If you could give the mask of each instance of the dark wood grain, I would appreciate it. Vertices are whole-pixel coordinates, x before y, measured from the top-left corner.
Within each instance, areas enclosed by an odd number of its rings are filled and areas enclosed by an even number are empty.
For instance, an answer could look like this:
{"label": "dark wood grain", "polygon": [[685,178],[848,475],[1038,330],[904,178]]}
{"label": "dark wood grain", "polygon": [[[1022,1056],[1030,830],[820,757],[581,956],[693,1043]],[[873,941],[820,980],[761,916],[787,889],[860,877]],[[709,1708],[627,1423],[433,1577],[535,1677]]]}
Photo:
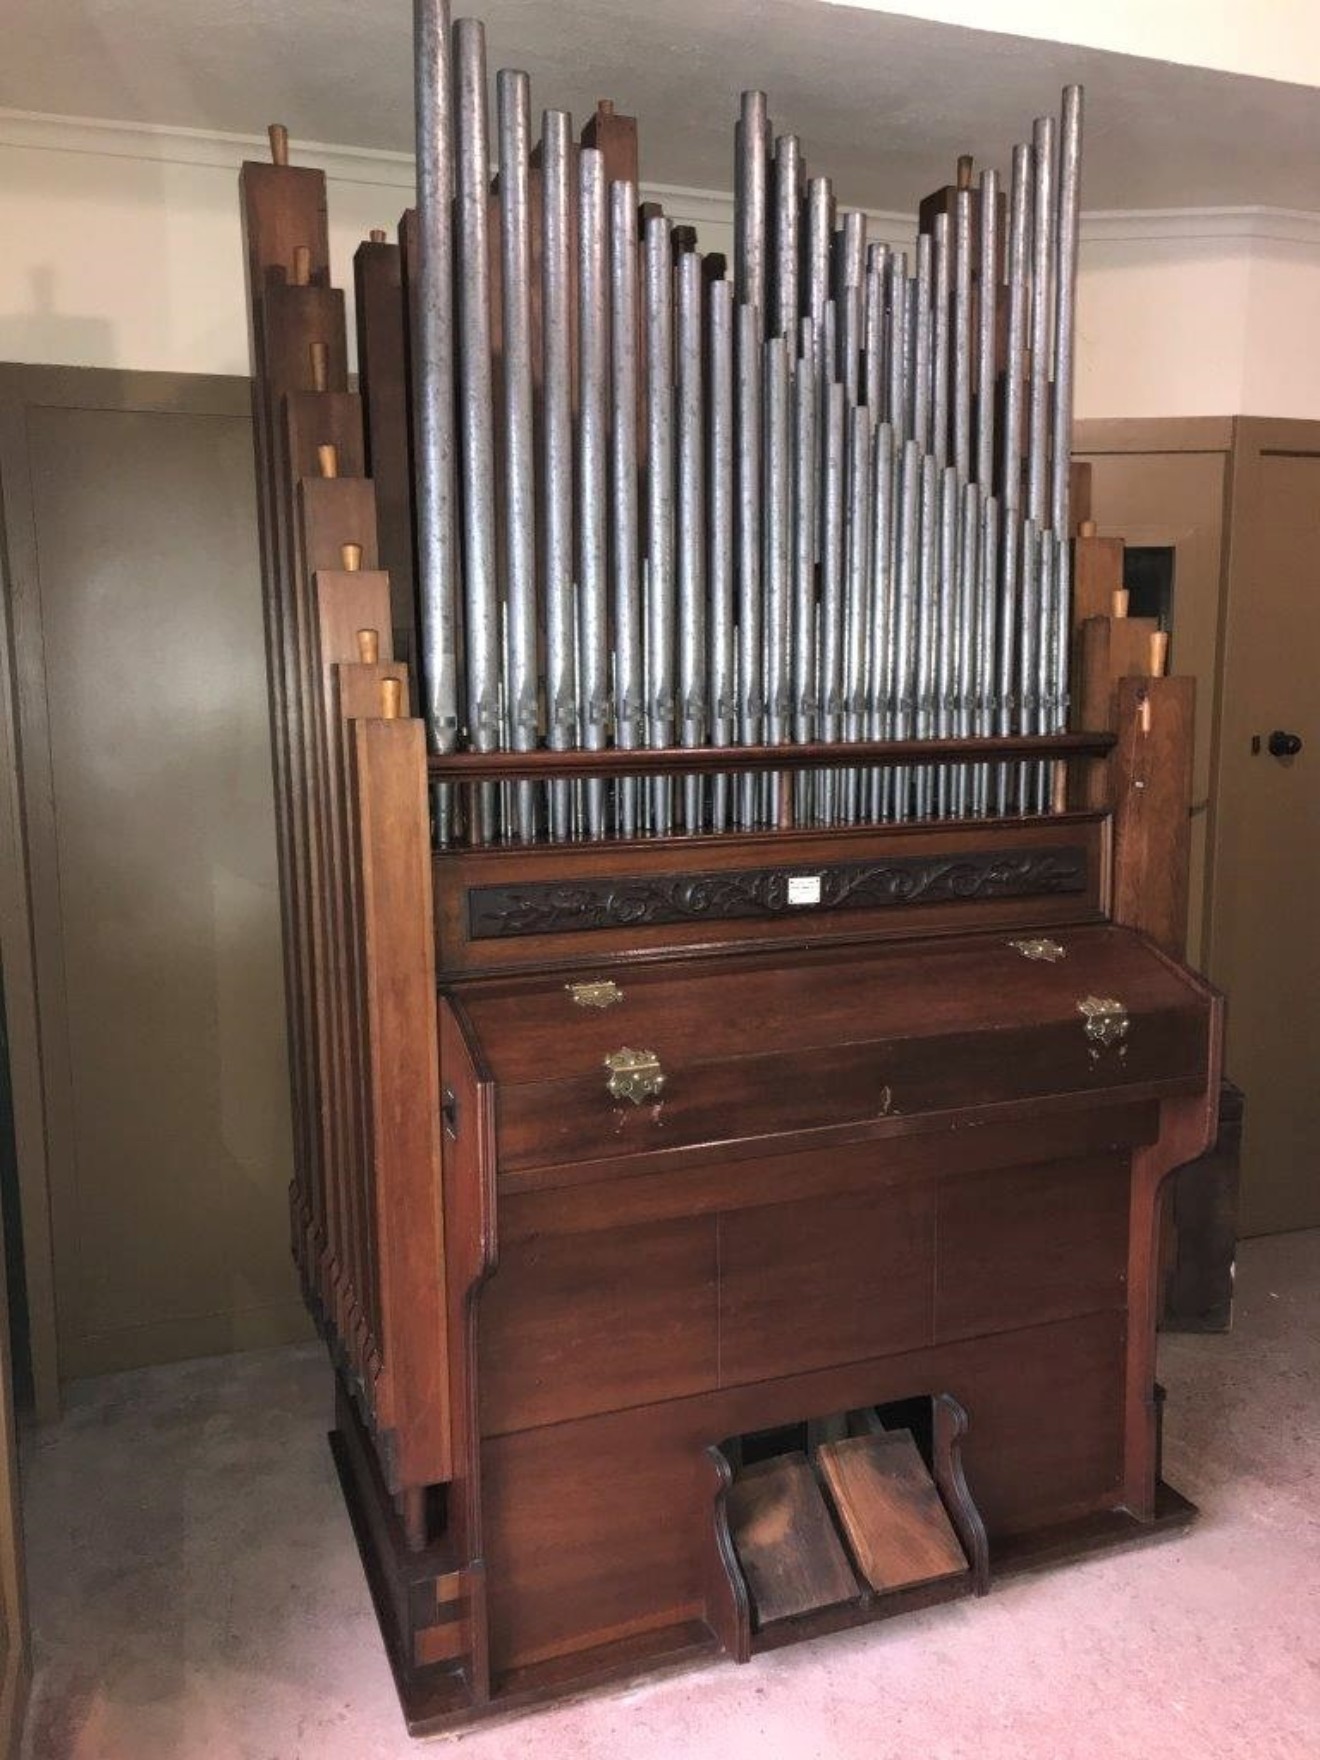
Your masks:
{"label": "dark wood grain", "polygon": [[967,1572],[968,1564],[934,1485],[909,1431],[894,1430],[827,1443],[817,1450],[815,1460],[861,1574],[873,1590],[881,1593]]}
{"label": "dark wood grain", "polygon": [[908,1188],[734,1211],[720,1220],[720,1385],[728,1387],[874,1354],[877,1339],[898,1351],[930,1341],[931,1290],[934,1278],[934,1201],[931,1192]]}
{"label": "dark wood grain", "polygon": [[[997,823],[990,842],[985,827],[972,822],[934,827],[861,827],[814,833],[769,832],[590,845],[445,851],[436,855],[437,932],[442,970],[448,973],[627,958],[719,947],[764,947],[772,941],[791,944],[916,937],[949,929],[1034,928],[1099,920],[1107,874],[1105,821],[1094,814]],[[751,918],[692,915],[689,920],[652,923],[633,921],[592,929],[588,946],[581,930],[569,928],[510,938],[472,938],[470,898],[479,890],[520,892],[549,885],[571,894],[579,885],[590,891],[614,874],[677,887],[693,872],[722,878],[740,873],[817,874],[828,868],[867,864],[901,871],[907,862],[935,865],[978,861],[989,847],[1009,860],[1025,851],[1049,852],[1070,865],[1085,851],[1085,884],[1079,891],[1038,892],[1025,896],[923,897],[896,908],[882,903],[841,913],[796,909]]]}
{"label": "dark wood grain", "polygon": [[810,1464],[802,1454],[790,1454],[755,1464],[737,1475],[727,1494],[729,1527],[738,1562],[746,1578],[756,1618],[761,1626],[855,1598],[859,1590]]}
{"label": "dark wood grain", "polygon": [[1037,736],[852,742],[846,745],[807,742],[799,745],[640,749],[503,751],[432,754],[429,763],[432,777],[464,782],[525,777],[643,775],[667,774],[682,775],[854,767],[858,765],[909,766],[941,760],[1092,758],[1106,755],[1114,741],[1108,732],[1077,732]]}

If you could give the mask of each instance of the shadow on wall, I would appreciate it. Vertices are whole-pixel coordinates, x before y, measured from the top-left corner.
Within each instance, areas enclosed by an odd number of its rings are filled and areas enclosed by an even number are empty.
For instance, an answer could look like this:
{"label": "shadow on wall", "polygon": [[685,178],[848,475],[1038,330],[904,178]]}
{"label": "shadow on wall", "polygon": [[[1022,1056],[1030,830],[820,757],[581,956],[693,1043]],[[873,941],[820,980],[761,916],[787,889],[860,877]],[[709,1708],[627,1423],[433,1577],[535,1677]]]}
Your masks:
{"label": "shadow on wall", "polygon": [[55,272],[50,265],[33,265],[28,272],[30,302],[25,310],[0,311],[0,361],[42,362],[115,366],[113,325],[107,319],[89,314],[83,316],[61,310]]}

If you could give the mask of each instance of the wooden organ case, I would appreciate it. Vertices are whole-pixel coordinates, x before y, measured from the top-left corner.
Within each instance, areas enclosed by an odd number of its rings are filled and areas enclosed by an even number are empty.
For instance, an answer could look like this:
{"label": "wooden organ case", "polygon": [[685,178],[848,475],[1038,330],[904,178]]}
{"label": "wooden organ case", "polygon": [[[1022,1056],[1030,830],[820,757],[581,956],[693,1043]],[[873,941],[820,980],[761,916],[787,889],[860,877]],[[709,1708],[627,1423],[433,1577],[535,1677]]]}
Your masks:
{"label": "wooden organ case", "polygon": [[[283,133],[242,173],[297,1159],[290,1193],[294,1251],[305,1294],[335,1360],[338,1423],[331,1443],[410,1728],[462,1723],[664,1662],[755,1651],[959,1595],[984,1592],[1004,1573],[1180,1524],[1193,1512],[1161,1479],[1154,1375],[1157,1198],[1164,1176],[1205,1148],[1214,1127],[1220,1012],[1214,994],[1178,962],[1190,716],[1187,681],[1163,677],[1158,632],[1114,615],[1087,542],[1017,507],[1014,484],[1065,466],[1069,334],[1050,373],[1030,325],[1028,201],[1055,184],[1062,269],[1052,305],[1068,313],[1068,99],[1062,164],[1041,124],[1008,201],[966,173],[922,207],[922,239],[908,264],[874,250],[848,281],[855,215],[836,239],[824,179],[804,184],[796,141],[773,150],[759,94],[746,94],[739,128],[739,260],[733,286],[651,207],[637,212],[635,129],[607,105],[578,150],[550,112],[533,154],[501,74],[500,178],[485,161],[478,29],[419,7],[419,75],[458,138],[454,223],[476,228],[441,247],[457,426],[431,454],[425,330],[435,309],[418,231],[437,223],[406,215],[355,259],[360,389],[349,390],[343,295],[331,285],[324,178],[289,165]],[[706,612],[718,673],[721,577],[735,573],[733,703],[629,733],[623,598],[608,601],[616,697],[600,728],[579,707],[570,737],[557,739],[553,580],[536,585],[531,655],[542,679],[532,738],[506,706],[517,697],[519,539],[512,464],[491,498],[505,723],[482,737],[474,396],[502,412],[498,454],[516,461],[519,308],[509,274],[526,277],[537,444],[549,447],[556,400],[572,437],[570,542],[589,549],[597,492],[629,506],[622,470],[649,510],[673,471],[680,551],[696,517],[687,444],[696,443],[705,507],[696,610],[678,560],[677,622],[641,647],[650,717],[665,643]],[[903,652],[914,652],[931,564],[921,540],[926,483],[972,507],[962,612],[942,601],[954,674],[984,602],[988,671],[904,720]],[[774,651],[777,568],[773,530],[749,585],[737,545],[761,545],[803,467],[776,456],[817,414],[802,599],[822,653],[839,648],[836,715],[828,682],[777,704],[773,675],[759,704],[745,670],[791,673],[809,632],[785,612]],[[597,341],[589,332],[604,245],[584,216],[609,184],[637,319],[641,381],[616,378],[600,476],[589,438]],[[882,575],[912,568],[914,646],[868,671],[855,720],[847,656],[887,612]],[[1075,727],[1062,688],[1036,692],[997,673],[1019,601],[1044,620],[1034,648],[1071,659]],[[568,385],[553,384],[552,185],[573,175]],[[802,351],[775,352],[773,324],[753,433],[740,438],[747,349],[737,312],[777,302]],[[892,536],[854,568],[862,510],[830,529],[829,508],[867,491],[855,435],[893,482]],[[449,520],[466,636],[437,644],[432,529]],[[591,672],[593,567],[586,555],[571,584],[579,678]],[[554,478],[538,479],[539,510],[521,513],[544,575]],[[694,441],[682,428],[695,360],[711,389]],[[1016,585],[1000,577],[1005,533],[1027,518]],[[750,516],[739,492],[748,444],[763,497]],[[649,619],[658,571],[655,526],[643,601]],[[742,647],[757,600],[766,647]],[[686,353],[694,297],[710,321]],[[762,238],[779,267],[757,293]],[[654,423],[676,387],[675,436]],[[725,462],[718,424],[728,416],[735,454]]]}

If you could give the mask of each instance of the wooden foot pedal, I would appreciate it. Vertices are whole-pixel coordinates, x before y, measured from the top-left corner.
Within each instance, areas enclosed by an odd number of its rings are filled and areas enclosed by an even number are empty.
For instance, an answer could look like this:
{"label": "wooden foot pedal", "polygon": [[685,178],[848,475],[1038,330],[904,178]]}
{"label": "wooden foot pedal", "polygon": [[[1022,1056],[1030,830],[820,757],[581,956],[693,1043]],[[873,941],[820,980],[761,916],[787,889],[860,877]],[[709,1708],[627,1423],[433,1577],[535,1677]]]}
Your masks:
{"label": "wooden foot pedal", "polygon": [[730,1532],[760,1626],[857,1598],[860,1591],[808,1460],[797,1452],[754,1464],[738,1476],[727,1492],[726,1509]]}
{"label": "wooden foot pedal", "polygon": [[909,1587],[966,1572],[969,1566],[937,1492],[909,1430],[892,1430],[821,1445],[815,1462],[830,1494],[857,1567],[873,1590],[880,1592]]}

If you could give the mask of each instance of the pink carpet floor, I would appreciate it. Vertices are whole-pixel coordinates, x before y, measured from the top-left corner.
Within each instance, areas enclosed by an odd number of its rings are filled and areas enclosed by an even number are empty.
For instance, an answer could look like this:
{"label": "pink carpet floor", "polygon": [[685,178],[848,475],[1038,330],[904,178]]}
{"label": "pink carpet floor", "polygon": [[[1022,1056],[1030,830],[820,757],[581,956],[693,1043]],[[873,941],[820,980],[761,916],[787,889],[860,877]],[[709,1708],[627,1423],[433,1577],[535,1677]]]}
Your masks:
{"label": "pink carpet floor", "polygon": [[[963,1602],[757,1659],[653,1679],[432,1744],[459,1744],[469,1760],[1320,1760],[1320,1232],[1252,1242],[1241,1253],[1237,1322],[1231,1337],[1165,1338],[1160,1367],[1169,1392],[1164,1471],[1204,1512],[1191,1535],[1013,1582],[980,1602]],[[320,1348],[306,1347],[189,1363],[74,1385],[61,1423],[26,1439],[23,1480],[36,1672],[24,1753],[28,1760],[388,1760],[425,1751],[405,1733],[327,1449],[329,1374]]]}

